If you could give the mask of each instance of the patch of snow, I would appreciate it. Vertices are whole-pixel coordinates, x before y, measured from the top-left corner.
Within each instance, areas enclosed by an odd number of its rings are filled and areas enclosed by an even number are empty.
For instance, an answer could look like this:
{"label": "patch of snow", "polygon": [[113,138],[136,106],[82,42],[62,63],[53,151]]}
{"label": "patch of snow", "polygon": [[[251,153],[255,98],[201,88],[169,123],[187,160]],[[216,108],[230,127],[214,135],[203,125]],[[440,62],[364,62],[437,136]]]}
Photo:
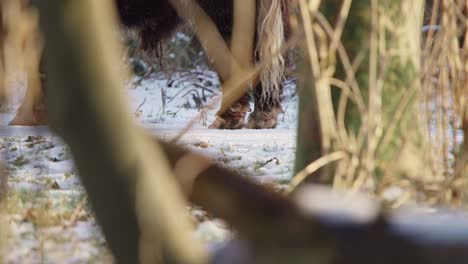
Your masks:
{"label": "patch of snow", "polygon": [[382,195],[382,199],[389,202],[394,201],[395,201],[401,197],[405,192],[403,189],[397,186],[390,186],[383,191]]}
{"label": "patch of snow", "polygon": [[227,228],[222,222],[215,220],[211,220],[200,223],[197,228],[194,235],[199,240],[209,244],[216,243],[222,241],[223,241],[229,238],[231,233],[229,232]]}
{"label": "patch of snow", "polygon": [[[181,138],[181,143],[194,151],[207,155],[222,165],[237,169],[261,181],[288,182],[292,174],[292,165],[294,161],[297,100],[295,96],[295,80],[288,81],[285,89],[284,114],[280,114],[278,128],[270,130],[211,130],[206,127],[214,120],[219,103],[212,109],[204,109],[207,104],[219,97],[219,80],[215,73],[201,68],[188,71],[157,75],[145,80],[134,79],[128,86],[129,115],[133,116],[137,123],[155,135],[167,140],[173,139],[182,131],[189,121],[196,117],[201,111],[206,111],[206,120],[198,120],[192,129]],[[46,127],[11,127],[6,125],[13,116],[20,101],[18,97],[14,104],[0,114],[0,154],[8,165],[10,193],[20,202],[17,210],[32,210],[45,207],[52,214],[72,214],[85,198],[84,190],[79,181],[70,152],[61,139],[56,136]],[[7,216],[10,232],[7,249],[6,263],[79,263],[100,262],[110,259],[102,234],[92,218],[80,219],[71,223],[66,221],[48,226],[37,226],[22,214],[11,213]],[[195,236],[209,246],[230,238],[232,235],[221,221],[207,217],[200,209],[190,212],[197,221]],[[180,39],[187,36],[177,35]]]}

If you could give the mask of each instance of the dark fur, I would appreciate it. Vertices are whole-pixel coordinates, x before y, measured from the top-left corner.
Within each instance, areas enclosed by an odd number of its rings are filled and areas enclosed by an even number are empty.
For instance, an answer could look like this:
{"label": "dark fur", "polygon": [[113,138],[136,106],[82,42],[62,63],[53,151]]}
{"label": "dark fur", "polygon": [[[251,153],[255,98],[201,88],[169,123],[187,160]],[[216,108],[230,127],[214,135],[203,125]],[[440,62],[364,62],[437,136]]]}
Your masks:
{"label": "dark fur", "polygon": [[[145,50],[151,50],[158,49],[161,42],[171,36],[172,34],[182,22],[177,13],[166,0],[116,0],[117,8],[122,24],[127,27],[138,30],[141,40],[141,48]],[[213,20],[221,34],[225,39],[229,39],[232,32],[233,14],[232,8],[233,4],[232,0],[197,0],[198,3]]]}
{"label": "dark fur", "polygon": [[[161,57],[161,45],[163,41],[171,36],[172,34],[182,22],[182,19],[178,17],[177,13],[171,6],[167,0],[115,0],[120,18],[123,25],[128,28],[134,29],[139,33],[140,43],[140,48],[147,52],[154,54],[158,57]],[[233,0],[196,0],[200,6],[213,21],[217,27],[220,33],[228,44],[231,37],[233,25]],[[259,83],[254,88],[255,110],[260,111],[275,111],[281,108],[280,96],[269,96],[274,98],[261,98],[264,90],[269,88]],[[249,107],[250,95],[251,94],[247,93],[238,100],[238,104]],[[220,116],[228,118],[233,115],[228,111]],[[284,7],[283,13],[287,15],[286,2],[282,2]],[[256,36],[254,45],[256,47],[257,38]],[[252,55],[254,59],[258,59],[253,53]],[[285,33],[287,36],[288,32],[286,27]],[[260,2],[257,0],[257,6]],[[282,90],[280,85],[280,91]]]}

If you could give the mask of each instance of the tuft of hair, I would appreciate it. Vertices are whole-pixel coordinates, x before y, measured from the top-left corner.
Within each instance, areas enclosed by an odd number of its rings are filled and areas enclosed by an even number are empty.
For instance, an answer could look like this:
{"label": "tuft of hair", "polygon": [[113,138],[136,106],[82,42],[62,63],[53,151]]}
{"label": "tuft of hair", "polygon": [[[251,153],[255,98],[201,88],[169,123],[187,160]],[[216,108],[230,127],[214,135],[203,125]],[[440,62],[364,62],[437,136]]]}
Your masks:
{"label": "tuft of hair", "polygon": [[280,50],[285,41],[285,23],[283,14],[284,8],[283,4],[285,4],[283,0],[259,0],[257,23],[257,33],[256,56],[259,61],[269,60],[269,63],[262,68],[259,74],[259,80],[263,85],[261,100],[266,101],[269,99],[280,100],[281,92],[281,83],[284,77],[285,60],[283,54],[280,53]]}

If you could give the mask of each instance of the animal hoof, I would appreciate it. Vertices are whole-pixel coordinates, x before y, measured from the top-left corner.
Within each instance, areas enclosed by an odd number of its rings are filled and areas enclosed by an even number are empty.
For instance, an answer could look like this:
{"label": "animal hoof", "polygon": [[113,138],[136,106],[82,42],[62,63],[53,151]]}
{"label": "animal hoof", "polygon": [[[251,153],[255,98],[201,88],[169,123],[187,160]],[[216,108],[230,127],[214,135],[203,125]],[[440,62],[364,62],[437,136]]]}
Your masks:
{"label": "animal hoof", "polygon": [[235,118],[233,117],[225,118],[218,116],[217,116],[215,120],[208,128],[211,129],[240,129],[244,127],[244,118]]}
{"label": "animal hoof", "polygon": [[239,103],[237,103],[221,115],[216,117],[215,121],[209,126],[209,129],[239,129],[243,128],[245,124],[244,122],[246,114],[250,111],[250,107],[247,105],[242,105]]}
{"label": "animal hoof", "polygon": [[40,109],[42,110],[36,110],[31,112],[19,111],[18,112],[14,118],[10,121],[8,125],[13,126],[36,126],[47,125],[47,119],[45,111],[45,110]]}
{"label": "animal hoof", "polygon": [[212,124],[207,127],[210,129],[224,129],[222,128],[226,126],[226,121],[222,118],[218,116],[216,116],[216,118]]}
{"label": "animal hoof", "polygon": [[271,129],[276,127],[277,125],[277,121],[278,115],[283,111],[279,108],[268,111],[258,111],[254,110],[250,116],[249,116],[246,128],[253,129]]}

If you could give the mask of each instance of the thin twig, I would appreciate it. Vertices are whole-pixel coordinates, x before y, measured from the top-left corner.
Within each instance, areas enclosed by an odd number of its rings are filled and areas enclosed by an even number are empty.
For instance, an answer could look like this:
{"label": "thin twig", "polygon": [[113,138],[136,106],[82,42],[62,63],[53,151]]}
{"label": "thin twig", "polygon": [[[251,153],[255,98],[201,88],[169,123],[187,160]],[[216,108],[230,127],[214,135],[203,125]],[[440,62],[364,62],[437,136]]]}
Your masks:
{"label": "thin twig", "polygon": [[316,160],[310,164],[301,171],[294,176],[292,180],[289,188],[287,193],[290,193],[294,190],[310,175],[319,169],[332,162],[340,160],[346,157],[347,156],[346,152],[342,151],[338,151],[326,155]]}

